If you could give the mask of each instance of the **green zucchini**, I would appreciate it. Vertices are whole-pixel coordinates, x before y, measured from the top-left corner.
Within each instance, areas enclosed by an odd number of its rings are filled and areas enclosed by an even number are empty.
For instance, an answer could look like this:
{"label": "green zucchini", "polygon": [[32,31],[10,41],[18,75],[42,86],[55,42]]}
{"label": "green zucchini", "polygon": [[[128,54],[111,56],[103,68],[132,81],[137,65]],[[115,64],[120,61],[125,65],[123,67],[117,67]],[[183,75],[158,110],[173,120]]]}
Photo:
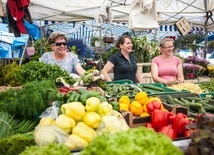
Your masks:
{"label": "green zucchini", "polygon": [[175,105],[174,100],[172,96],[167,94],[165,97],[166,100],[168,104],[174,105],[174,103]]}
{"label": "green zucchini", "polygon": [[196,96],[192,97],[186,97],[185,99],[191,102],[193,100],[195,100],[197,102],[198,101],[202,101],[202,99]]}
{"label": "green zucchini", "polygon": [[147,85],[143,85],[144,88],[146,88],[154,90],[163,92],[164,90],[164,89],[157,86],[149,85],[145,84]]}
{"label": "green zucchini", "polygon": [[176,98],[174,98],[174,99],[175,104],[179,104],[181,106],[187,107],[184,105],[186,104]]}

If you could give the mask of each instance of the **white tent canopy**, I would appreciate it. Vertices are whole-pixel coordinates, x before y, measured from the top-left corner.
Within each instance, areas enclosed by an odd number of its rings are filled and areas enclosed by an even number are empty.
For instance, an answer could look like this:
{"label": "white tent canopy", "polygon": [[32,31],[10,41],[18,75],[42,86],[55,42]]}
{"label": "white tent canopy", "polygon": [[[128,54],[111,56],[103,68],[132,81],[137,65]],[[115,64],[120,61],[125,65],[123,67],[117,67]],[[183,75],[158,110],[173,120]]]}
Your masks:
{"label": "white tent canopy", "polygon": [[[40,20],[55,21],[83,21],[90,20],[96,18],[100,10],[101,6],[106,6],[110,9],[112,17],[112,22],[121,22],[128,23],[130,10],[131,10],[131,6],[136,0],[53,0],[31,0],[29,8],[32,18],[36,21]],[[185,17],[192,26],[205,27],[209,31],[214,31],[214,21],[213,17],[214,7],[214,1],[212,0],[154,0],[156,4],[157,17],[159,25],[166,24],[173,24],[181,18],[181,17]],[[152,0],[137,0],[143,4]],[[2,0],[4,5],[8,0]]]}

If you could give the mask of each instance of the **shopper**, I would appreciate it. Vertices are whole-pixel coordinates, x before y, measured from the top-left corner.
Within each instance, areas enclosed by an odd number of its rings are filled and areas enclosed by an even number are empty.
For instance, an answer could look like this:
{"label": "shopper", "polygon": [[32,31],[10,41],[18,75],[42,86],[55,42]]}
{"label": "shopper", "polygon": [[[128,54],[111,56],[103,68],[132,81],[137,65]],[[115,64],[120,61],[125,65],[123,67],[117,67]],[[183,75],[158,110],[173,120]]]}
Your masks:
{"label": "shopper", "polygon": [[53,32],[50,36],[48,40],[48,42],[50,45],[53,51],[44,53],[40,58],[39,61],[42,62],[49,64],[56,64],[61,67],[61,69],[65,70],[71,74],[76,74],[80,76],[84,74],[85,71],[81,66],[77,55],[73,53],[68,51],[67,44],[67,38],[63,33],[57,32]]}
{"label": "shopper", "polygon": [[114,78],[113,80],[117,80],[128,79],[132,81],[134,82],[132,83],[140,83],[140,73],[137,68],[137,60],[135,56],[133,55],[132,51],[133,43],[132,45],[132,40],[130,36],[121,36],[115,46],[119,48],[119,51],[111,56],[110,57],[104,67],[102,71],[102,73],[105,77],[106,81],[112,81],[112,80],[109,75],[109,73],[112,69],[113,70]]}
{"label": "shopper", "polygon": [[153,58],[151,65],[151,73],[153,81],[156,82],[165,84],[170,85],[177,83],[182,83],[184,80],[183,72],[182,63],[181,59],[173,55],[174,49],[174,40],[170,38],[164,38],[160,43],[160,49],[161,55],[157,56],[158,57]]}

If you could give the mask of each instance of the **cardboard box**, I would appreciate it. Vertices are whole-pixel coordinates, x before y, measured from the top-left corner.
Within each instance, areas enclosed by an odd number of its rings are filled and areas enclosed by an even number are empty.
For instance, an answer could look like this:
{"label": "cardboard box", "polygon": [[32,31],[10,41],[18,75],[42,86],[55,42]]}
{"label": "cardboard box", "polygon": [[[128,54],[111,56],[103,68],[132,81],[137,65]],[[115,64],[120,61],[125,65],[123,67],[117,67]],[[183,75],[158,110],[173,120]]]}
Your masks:
{"label": "cardboard box", "polygon": [[[145,126],[147,122],[151,122],[151,116],[141,117],[137,117],[132,114],[132,112],[123,111],[121,112],[123,116],[130,128],[134,128],[140,126]],[[175,114],[180,112],[185,114],[188,115],[188,109],[184,107],[178,106],[173,106],[163,103],[162,103],[164,106],[164,108],[171,112],[175,113]]]}

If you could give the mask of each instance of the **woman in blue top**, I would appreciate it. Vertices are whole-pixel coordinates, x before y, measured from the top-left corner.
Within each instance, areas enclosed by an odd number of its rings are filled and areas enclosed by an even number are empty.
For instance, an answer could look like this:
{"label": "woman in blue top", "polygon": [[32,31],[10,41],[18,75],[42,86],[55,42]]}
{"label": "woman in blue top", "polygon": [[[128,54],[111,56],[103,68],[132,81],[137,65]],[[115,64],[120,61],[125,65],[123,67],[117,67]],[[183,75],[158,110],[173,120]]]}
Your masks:
{"label": "woman in blue top", "polygon": [[70,74],[74,74],[83,75],[85,71],[81,66],[77,55],[71,52],[68,52],[67,43],[67,38],[64,34],[57,32],[53,32],[50,36],[48,40],[49,43],[53,51],[44,53],[40,58],[39,61],[42,62],[49,64],[56,64],[62,69],[70,73]]}
{"label": "woman in blue top", "polygon": [[118,41],[115,46],[119,48],[119,51],[111,56],[110,57],[108,61],[105,65],[102,71],[102,73],[105,77],[106,81],[111,81],[111,79],[108,73],[113,69],[114,76],[114,80],[117,80],[128,79],[132,81],[134,82],[132,83],[140,83],[140,73],[137,68],[137,61],[136,57],[132,54],[132,46],[133,48],[132,40],[130,36],[122,36]]}

